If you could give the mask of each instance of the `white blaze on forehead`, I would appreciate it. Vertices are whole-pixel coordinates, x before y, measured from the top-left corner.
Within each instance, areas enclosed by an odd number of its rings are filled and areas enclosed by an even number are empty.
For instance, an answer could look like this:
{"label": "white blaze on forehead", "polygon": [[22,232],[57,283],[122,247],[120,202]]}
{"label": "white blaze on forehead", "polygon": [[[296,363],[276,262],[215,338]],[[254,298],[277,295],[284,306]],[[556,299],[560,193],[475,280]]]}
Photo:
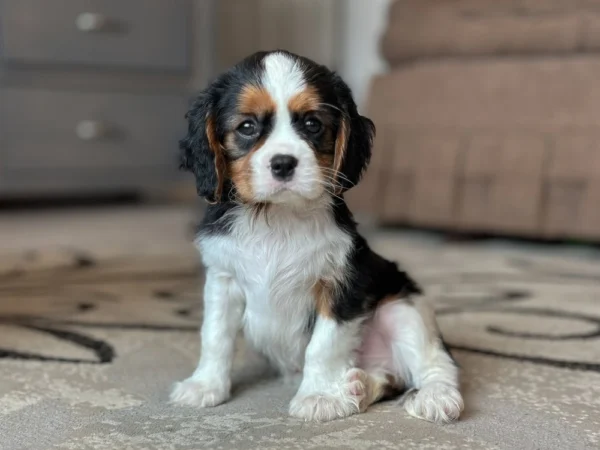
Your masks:
{"label": "white blaze on forehead", "polygon": [[[307,88],[301,64],[296,59],[284,53],[279,52],[269,54],[263,61],[264,65],[264,71],[261,78],[262,87],[268,92],[276,106],[273,127],[266,140],[259,150],[253,153],[251,160],[252,185],[255,200],[280,202],[295,201],[297,194],[306,199],[317,199],[324,189],[319,180],[320,169],[312,148],[298,135],[292,124],[292,117],[288,108],[288,102]],[[271,159],[278,154],[283,154],[295,157],[298,161],[294,173],[293,179],[286,182],[286,191],[282,191],[282,184],[273,177],[270,167]]]}
{"label": "white blaze on forehead", "polygon": [[299,64],[295,59],[284,53],[273,53],[264,58],[264,63],[265,69],[262,78],[262,83],[264,87],[270,94],[277,105],[277,113],[287,111],[287,104],[290,99],[304,90],[306,86],[303,72]]}

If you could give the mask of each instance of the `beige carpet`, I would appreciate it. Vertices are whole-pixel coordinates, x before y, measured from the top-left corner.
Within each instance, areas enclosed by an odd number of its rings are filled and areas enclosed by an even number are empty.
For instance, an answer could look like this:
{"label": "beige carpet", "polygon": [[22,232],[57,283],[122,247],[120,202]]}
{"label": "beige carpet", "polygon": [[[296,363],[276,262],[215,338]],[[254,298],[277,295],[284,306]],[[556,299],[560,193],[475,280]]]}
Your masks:
{"label": "beige carpet", "polygon": [[361,449],[569,449],[600,448],[600,257],[592,251],[549,250],[542,247],[516,247],[505,244],[491,245],[442,244],[429,237],[388,232],[372,233],[372,245],[386,255],[401,260],[427,288],[438,307],[440,325],[462,369],[466,410],[460,422],[443,427],[410,418],[393,401],[377,405],[364,414],[325,424],[305,423],[288,417],[285,411],[295,388],[271,376],[258,359],[242,347],[236,362],[236,385],[233,400],[222,406],[204,411],[167,405],[169,384],[188,375],[197,361],[200,305],[197,259],[189,241],[188,227],[194,214],[177,208],[121,209],[85,212],[3,214],[0,223],[0,448],[5,449]]}

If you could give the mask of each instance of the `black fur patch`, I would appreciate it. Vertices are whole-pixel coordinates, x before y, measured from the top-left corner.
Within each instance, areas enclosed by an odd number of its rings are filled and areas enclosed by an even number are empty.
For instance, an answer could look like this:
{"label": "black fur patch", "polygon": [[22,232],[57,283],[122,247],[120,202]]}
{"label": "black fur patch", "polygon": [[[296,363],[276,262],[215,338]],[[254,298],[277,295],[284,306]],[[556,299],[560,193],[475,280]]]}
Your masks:
{"label": "black fur patch", "polygon": [[[195,175],[198,195],[205,198],[211,202],[219,202],[221,198],[213,198],[217,184],[217,174],[215,168],[215,156],[210,147],[206,130],[210,116],[215,128],[215,136],[219,144],[223,143],[226,133],[232,130],[229,121],[233,112],[237,109],[239,95],[246,84],[259,83],[261,73],[264,67],[263,60],[265,52],[255,54],[247,58],[220,76],[199,94],[186,115],[188,122],[188,134],[179,142],[181,168],[190,171]],[[223,191],[223,198],[229,198],[232,187],[231,183],[226,182]]]}
{"label": "black fur patch", "polygon": [[336,200],[334,207],[335,222],[353,238],[353,247],[348,262],[350,274],[346,282],[339,286],[332,308],[334,316],[341,321],[351,320],[369,313],[374,310],[382,299],[390,296],[407,297],[423,293],[418,285],[406,272],[399,270],[396,263],[389,261],[372,251],[365,240],[358,232],[353,217],[346,204],[343,200]]}
{"label": "black fur patch", "polygon": [[255,137],[245,137],[234,132],[234,141],[235,149],[227,149],[227,157],[232,161],[244,157],[252,150],[261,146],[271,133],[274,123],[274,119],[272,114],[267,114],[260,117],[253,118],[253,121],[260,133]]}
{"label": "black fur patch", "polygon": [[230,202],[225,202],[223,203],[212,204],[208,206],[204,217],[198,228],[198,235],[222,235],[230,233],[233,217],[226,214],[230,211],[240,206]]}
{"label": "black fur patch", "polygon": [[347,119],[350,126],[350,134],[348,138],[348,148],[341,169],[342,176],[339,181],[345,191],[358,184],[362,175],[366,169],[370,160],[373,141],[375,134],[375,125],[371,120],[359,114],[350,89],[338,74],[330,70],[325,66],[316,63],[309,59],[290,54],[293,57],[299,60],[303,68],[306,81],[310,86],[314,87],[323,101],[323,107],[334,113],[337,133],[337,129],[341,124],[342,119]]}

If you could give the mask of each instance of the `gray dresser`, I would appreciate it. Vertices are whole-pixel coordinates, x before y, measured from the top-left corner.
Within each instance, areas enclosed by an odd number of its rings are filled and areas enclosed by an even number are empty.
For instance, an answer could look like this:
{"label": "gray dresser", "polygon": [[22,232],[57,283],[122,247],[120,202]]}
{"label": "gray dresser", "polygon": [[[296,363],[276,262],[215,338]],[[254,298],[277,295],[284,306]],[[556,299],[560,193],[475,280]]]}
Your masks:
{"label": "gray dresser", "polygon": [[191,94],[205,84],[211,72],[211,49],[213,2],[209,0],[0,0],[0,196],[98,192],[153,189],[182,179],[176,164],[177,140],[183,135],[185,124],[183,117]]}

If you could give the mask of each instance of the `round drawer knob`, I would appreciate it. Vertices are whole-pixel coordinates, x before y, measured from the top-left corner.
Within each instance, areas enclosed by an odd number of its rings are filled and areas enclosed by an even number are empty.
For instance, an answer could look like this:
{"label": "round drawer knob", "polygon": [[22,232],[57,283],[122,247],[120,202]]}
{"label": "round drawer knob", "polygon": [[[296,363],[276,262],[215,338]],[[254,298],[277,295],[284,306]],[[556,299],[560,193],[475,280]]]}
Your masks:
{"label": "round drawer knob", "polygon": [[90,32],[101,31],[105,26],[107,22],[107,18],[103,14],[87,12],[83,12],[77,17],[75,22],[76,26],[80,31],[85,32]]}
{"label": "round drawer knob", "polygon": [[99,139],[106,135],[107,128],[102,122],[91,120],[83,120],[77,124],[76,129],[76,134],[79,139],[86,141],[98,140]]}

